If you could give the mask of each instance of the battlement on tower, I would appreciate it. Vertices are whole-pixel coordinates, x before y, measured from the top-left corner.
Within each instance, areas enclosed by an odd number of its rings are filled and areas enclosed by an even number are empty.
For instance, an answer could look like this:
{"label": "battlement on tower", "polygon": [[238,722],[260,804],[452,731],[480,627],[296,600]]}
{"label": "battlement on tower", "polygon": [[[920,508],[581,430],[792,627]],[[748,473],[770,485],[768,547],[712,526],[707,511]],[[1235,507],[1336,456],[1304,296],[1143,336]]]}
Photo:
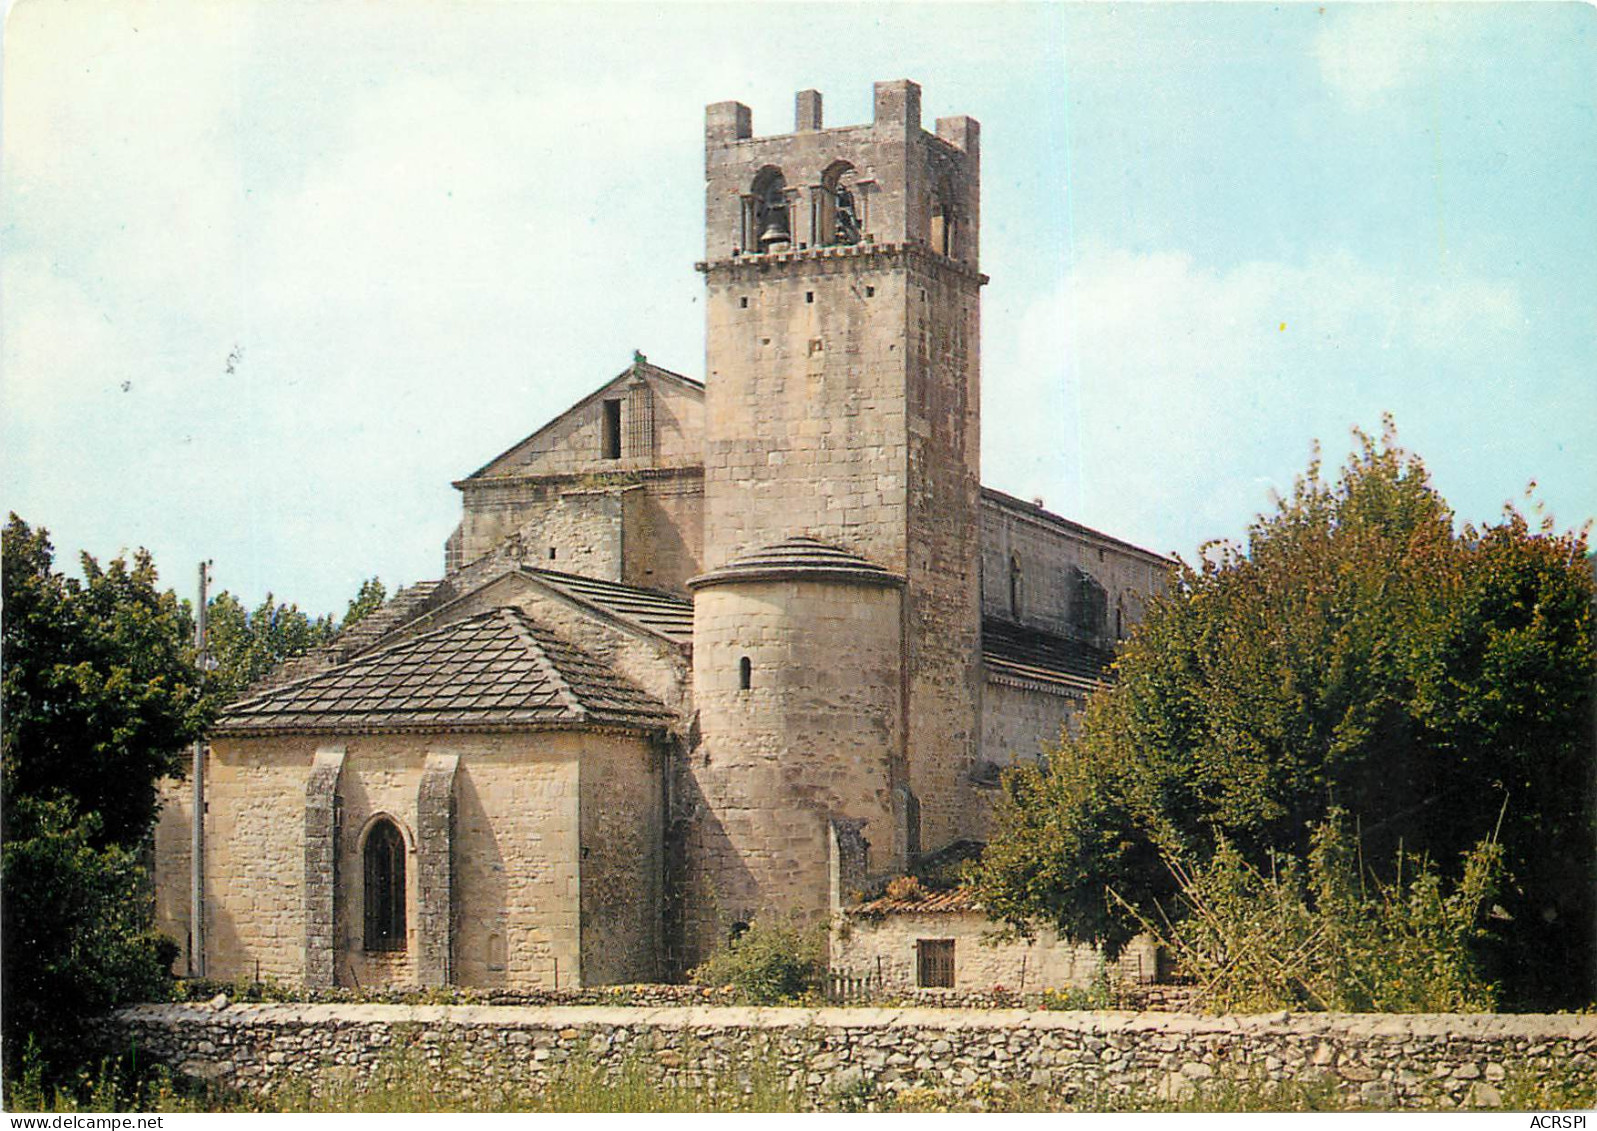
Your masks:
{"label": "battlement on tower", "polygon": [[973,117],[939,117],[933,134],[921,128],[921,87],[907,79],[875,84],[872,123],[825,128],[821,93],[801,90],[796,96],[793,132],[756,137],[750,107],[735,101],[713,103],[706,110],[706,260],[866,243],[919,243],[974,270],[978,263],[980,125]]}

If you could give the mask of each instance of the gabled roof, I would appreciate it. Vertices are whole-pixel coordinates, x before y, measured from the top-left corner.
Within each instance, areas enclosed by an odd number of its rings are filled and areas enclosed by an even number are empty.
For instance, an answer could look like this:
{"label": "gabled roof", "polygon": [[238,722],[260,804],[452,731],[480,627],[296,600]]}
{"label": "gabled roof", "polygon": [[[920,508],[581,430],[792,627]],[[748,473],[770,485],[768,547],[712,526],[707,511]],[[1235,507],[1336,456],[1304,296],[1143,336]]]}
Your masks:
{"label": "gabled roof", "polygon": [[557,414],[534,432],[509,447],[459,482],[484,478],[490,469],[514,453],[530,444],[543,434],[553,429],[579,409],[597,399],[618,383],[636,377],[659,379],[676,384],[702,400],[706,388],[702,382],[651,363],[638,354],[632,364],[585,395],[565,410]]}
{"label": "gabled roof", "polygon": [[629,625],[648,631],[682,645],[692,644],[693,606],[691,601],[670,593],[572,574],[525,567],[520,571],[574,601],[596,608]]}
{"label": "gabled roof", "polygon": [[454,731],[596,726],[651,730],[666,726],[673,717],[665,706],[607,666],[535,623],[517,608],[499,608],[366,654],[315,675],[280,686],[230,706],[217,721],[213,733],[228,735],[272,733],[344,733],[392,730]]}
{"label": "gabled roof", "polygon": [[984,617],[982,627],[983,658],[989,678],[995,675],[1021,681],[1055,686],[1063,690],[1088,693],[1109,682],[1109,669],[1114,657],[1111,653],[1081,642],[1036,629],[1017,625],[994,617]]}

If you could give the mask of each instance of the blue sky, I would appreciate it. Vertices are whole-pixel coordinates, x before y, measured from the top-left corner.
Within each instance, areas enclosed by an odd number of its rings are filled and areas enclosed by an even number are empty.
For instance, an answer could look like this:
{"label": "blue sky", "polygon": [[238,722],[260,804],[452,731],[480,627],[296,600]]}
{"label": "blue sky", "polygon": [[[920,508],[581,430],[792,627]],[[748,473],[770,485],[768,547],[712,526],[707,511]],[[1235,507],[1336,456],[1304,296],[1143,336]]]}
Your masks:
{"label": "blue sky", "polygon": [[314,611],[340,609],[365,575],[401,583],[438,575],[459,502],[451,485],[629,363],[632,349],[693,376],[702,373],[702,116],[705,103],[734,97],[752,106],[757,134],[790,130],[794,91],[821,89],[828,125],[868,121],[872,81],[909,76],[923,85],[924,118],[969,113],[983,122],[984,481],[1149,548],[1191,555],[1205,538],[1237,535],[1305,466],[1316,437],[1333,465],[1388,410],[1463,519],[1488,522],[1532,480],[1562,527],[1597,515],[1597,14],[1588,4],[1131,5],[591,5],[444,3],[106,3],[19,0],[5,24],[0,231],[0,414],[3,504],[51,530],[61,551],[150,547],[167,583],[187,588],[200,557],[215,559],[217,583],[256,600],[269,589]]}

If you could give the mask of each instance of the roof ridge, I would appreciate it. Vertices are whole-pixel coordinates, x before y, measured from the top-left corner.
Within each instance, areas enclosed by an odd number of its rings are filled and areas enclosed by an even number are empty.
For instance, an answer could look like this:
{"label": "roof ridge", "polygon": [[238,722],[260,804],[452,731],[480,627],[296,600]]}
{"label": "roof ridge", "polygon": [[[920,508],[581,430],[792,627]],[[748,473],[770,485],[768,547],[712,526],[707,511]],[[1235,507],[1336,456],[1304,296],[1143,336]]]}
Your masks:
{"label": "roof ridge", "polygon": [[520,570],[523,576],[548,588],[559,597],[616,622],[634,632],[641,633],[679,647],[683,643],[633,611],[625,611],[597,598],[592,586],[605,586],[668,603],[677,615],[691,614],[693,601],[666,592],[572,574],[546,570],[523,564]]}
{"label": "roof ridge", "polygon": [[558,570],[552,570],[523,563],[521,569],[537,574],[558,579],[570,579],[578,582],[625,590],[671,601],[683,606],[692,608],[692,600],[667,590],[647,587]]}
{"label": "roof ridge", "polygon": [[582,721],[587,721],[591,712],[552,659],[541,642],[534,636],[533,629],[538,626],[519,609],[512,607],[501,607],[494,610],[509,626],[527,648],[534,661],[545,673],[550,680],[556,692],[569,709]]}

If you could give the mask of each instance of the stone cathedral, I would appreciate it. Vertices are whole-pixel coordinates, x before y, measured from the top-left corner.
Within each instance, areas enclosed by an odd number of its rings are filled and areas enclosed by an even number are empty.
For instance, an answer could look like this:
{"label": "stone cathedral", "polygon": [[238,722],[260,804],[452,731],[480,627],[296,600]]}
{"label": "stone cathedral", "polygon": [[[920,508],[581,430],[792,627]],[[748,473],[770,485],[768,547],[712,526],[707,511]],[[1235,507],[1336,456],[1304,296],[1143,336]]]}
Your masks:
{"label": "stone cathedral", "polygon": [[819,93],[798,93],[793,132],[758,137],[744,104],[708,106],[705,131],[706,362],[702,381],[655,365],[642,356],[529,437],[459,481],[463,518],[445,546],[444,577],[407,588],[324,650],[286,665],[217,720],[205,759],[199,831],[189,782],[170,789],[156,841],[158,926],[185,944],[188,969],[219,978],[260,976],[317,986],[562,987],[676,979],[759,915],[823,922],[919,861],[980,846],[1003,767],[1038,755],[1105,678],[1115,645],[1164,583],[1168,560],[980,484],[980,128],[969,116],[922,123],[920,87],[900,80],[876,84],[870,124],[825,128]]}

